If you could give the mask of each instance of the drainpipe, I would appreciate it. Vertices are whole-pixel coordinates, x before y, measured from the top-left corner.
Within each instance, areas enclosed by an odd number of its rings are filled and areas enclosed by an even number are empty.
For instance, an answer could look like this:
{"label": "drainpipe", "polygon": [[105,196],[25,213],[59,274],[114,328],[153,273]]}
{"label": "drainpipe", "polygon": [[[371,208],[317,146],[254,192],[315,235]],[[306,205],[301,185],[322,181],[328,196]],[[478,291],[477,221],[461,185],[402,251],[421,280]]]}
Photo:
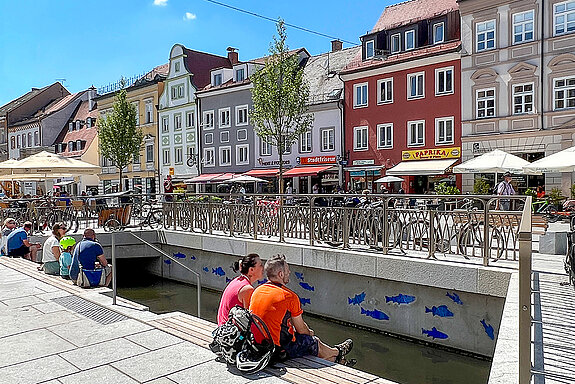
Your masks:
{"label": "drainpipe", "polygon": [[[342,99],[338,100],[337,104],[340,111],[340,123],[341,127],[340,132],[340,142],[341,156],[342,162],[346,154],[345,145],[345,110],[344,106],[345,98],[345,83],[341,77],[340,73],[338,71],[338,77],[341,82],[343,86],[342,91],[344,97],[343,101]],[[345,181],[344,176],[343,168],[343,164],[340,164],[339,170],[340,184],[342,190],[347,190]]]}
{"label": "drainpipe", "polygon": [[545,81],[544,76],[544,40],[545,42],[544,33],[544,24],[545,18],[544,14],[545,6],[545,2],[541,0],[541,24],[540,26],[541,30],[540,53],[540,120],[540,130],[544,130],[544,85]]}

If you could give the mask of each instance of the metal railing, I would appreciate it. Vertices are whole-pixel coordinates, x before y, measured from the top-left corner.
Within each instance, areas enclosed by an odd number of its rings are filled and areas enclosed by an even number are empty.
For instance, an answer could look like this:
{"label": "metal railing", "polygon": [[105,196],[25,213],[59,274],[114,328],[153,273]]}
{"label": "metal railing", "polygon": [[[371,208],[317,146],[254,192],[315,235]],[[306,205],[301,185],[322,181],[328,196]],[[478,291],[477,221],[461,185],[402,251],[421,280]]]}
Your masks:
{"label": "metal railing", "polygon": [[529,383],[531,380],[531,321],[532,321],[531,308],[532,259],[532,226],[531,203],[532,197],[530,196],[526,199],[519,230],[519,312],[518,316],[519,320],[519,383]]}

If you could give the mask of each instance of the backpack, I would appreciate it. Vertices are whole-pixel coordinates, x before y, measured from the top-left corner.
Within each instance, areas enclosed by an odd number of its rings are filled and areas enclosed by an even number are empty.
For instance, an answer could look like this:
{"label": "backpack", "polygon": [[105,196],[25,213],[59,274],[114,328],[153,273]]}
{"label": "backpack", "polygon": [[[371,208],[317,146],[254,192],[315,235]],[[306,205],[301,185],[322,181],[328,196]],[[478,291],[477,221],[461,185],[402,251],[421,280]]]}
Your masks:
{"label": "backpack", "polygon": [[[227,322],[221,325],[212,332],[213,340],[209,347],[220,358],[230,365],[235,365],[239,371],[247,373],[255,373],[265,368],[271,359],[275,348],[270,332],[263,320],[246,309],[236,305],[230,310]],[[254,335],[255,331],[259,336]]]}

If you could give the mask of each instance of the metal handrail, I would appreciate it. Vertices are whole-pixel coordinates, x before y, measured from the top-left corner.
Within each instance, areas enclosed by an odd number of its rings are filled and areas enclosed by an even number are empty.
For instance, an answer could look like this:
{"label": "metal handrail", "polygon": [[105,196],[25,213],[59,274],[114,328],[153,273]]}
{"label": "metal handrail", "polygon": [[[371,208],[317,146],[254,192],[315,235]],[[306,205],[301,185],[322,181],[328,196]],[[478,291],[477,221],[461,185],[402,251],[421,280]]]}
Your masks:
{"label": "metal handrail", "polygon": [[522,215],[519,232],[519,337],[519,383],[529,383],[531,375],[531,307],[531,284],[532,262],[532,217],[531,208],[532,196],[527,196]]}
{"label": "metal handrail", "polygon": [[[164,251],[158,247],[150,243],[134,233],[130,231],[123,232],[128,233],[144,244],[145,244],[169,259],[173,262],[179,265],[185,269],[190,272],[196,277],[197,285],[197,314],[198,318],[201,318],[201,281],[200,274],[183,264],[173,257],[168,254]],[[112,237],[111,241],[112,245],[112,277],[113,299],[113,305],[116,305],[117,290],[116,277],[115,243],[115,232],[110,233]]]}

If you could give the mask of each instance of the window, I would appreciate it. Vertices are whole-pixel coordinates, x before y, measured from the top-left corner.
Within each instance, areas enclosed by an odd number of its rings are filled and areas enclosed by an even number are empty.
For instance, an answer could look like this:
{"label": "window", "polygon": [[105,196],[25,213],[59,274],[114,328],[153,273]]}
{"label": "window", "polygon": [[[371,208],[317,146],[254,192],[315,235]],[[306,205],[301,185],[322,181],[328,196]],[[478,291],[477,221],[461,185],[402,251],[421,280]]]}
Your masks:
{"label": "window", "polygon": [[237,82],[242,81],[245,79],[245,75],[244,68],[240,68],[236,70],[236,80]]}
{"label": "window", "polygon": [[412,121],[408,122],[408,146],[422,146],[425,144],[424,137],[424,133],[425,121],[421,120],[419,121]]}
{"label": "window", "polygon": [[513,44],[516,44],[531,41],[534,39],[534,10],[523,12],[516,14],[512,15],[513,21]]}
{"label": "window", "polygon": [[388,103],[393,103],[393,78],[389,78],[387,79],[377,80],[378,97],[377,104]]}
{"label": "window", "polygon": [[476,48],[477,52],[496,48],[495,47],[495,20],[490,20],[480,23],[476,23]]}
{"label": "window", "polygon": [[575,0],[571,0],[562,3],[554,4],[554,35],[559,35],[575,31]]}
{"label": "window", "polygon": [[174,100],[179,99],[184,97],[184,85],[182,84],[178,84],[180,85],[175,85],[171,87],[171,98]]}
{"label": "window", "polygon": [[389,123],[387,124],[383,124],[377,125],[377,149],[392,148],[393,146],[393,124]]}
{"label": "window", "polygon": [[246,141],[247,139],[247,130],[245,129],[241,129],[237,131],[237,140],[240,141]]}
{"label": "window", "polygon": [[[131,104],[134,106],[136,120],[136,124],[137,126],[140,125],[139,112],[139,106],[138,102],[135,102]],[[80,127],[77,128],[80,129]]]}
{"label": "window", "polygon": [[39,142],[39,135],[38,131],[35,131],[34,134],[34,144],[35,146],[39,146],[40,145]]}
{"label": "window", "polygon": [[140,160],[140,156],[139,154],[135,156],[134,156],[132,160],[132,163],[135,165],[139,165],[141,161]]}
{"label": "window", "polygon": [[260,140],[260,155],[264,156],[268,156],[272,154],[272,148],[271,144],[268,143],[261,139]]}
{"label": "window", "polygon": [[170,149],[164,149],[163,152],[163,164],[165,165],[169,165],[170,163]]}
{"label": "window", "polygon": [[454,135],[453,131],[454,123],[454,117],[449,117],[445,118],[435,118],[435,137],[436,145],[453,144],[454,140]]}
{"label": "window", "polygon": [[206,133],[204,137],[204,143],[207,144],[213,144],[213,133]]}
{"label": "window", "polygon": [[554,109],[558,109],[571,108],[575,107],[575,77],[569,77],[571,78],[554,79]]}
{"label": "window", "polygon": [[81,128],[81,122],[82,121],[78,120],[76,122],[76,130],[80,130]]}
{"label": "window", "polygon": [[249,145],[238,145],[236,148],[236,164],[238,165],[242,165],[249,164]]}
{"label": "window", "polygon": [[523,84],[513,85],[513,114],[529,113],[533,112],[534,87],[534,83]]}
{"label": "window", "polygon": [[300,136],[300,153],[304,153],[311,152],[312,150],[312,134],[311,130],[307,131]]}
{"label": "window", "polygon": [[223,109],[219,109],[219,127],[221,128],[226,127],[230,127],[231,123],[230,122],[230,108],[225,108]]}
{"label": "window", "polygon": [[163,118],[162,116],[162,132],[164,132],[164,133],[169,131],[169,118],[168,116],[164,116]]}
{"label": "window", "polygon": [[70,132],[74,130],[74,122],[69,122],[68,131]]}
{"label": "window", "polygon": [[453,86],[453,76],[454,70],[452,66],[448,68],[444,68],[436,69],[435,72],[436,77],[435,82],[435,94],[438,95],[452,94],[454,89]]}
{"label": "window", "polygon": [[177,164],[183,164],[183,151],[182,147],[176,147],[174,150],[174,163]]}
{"label": "window", "polygon": [[182,116],[181,114],[177,114],[175,115],[174,116],[174,130],[181,130],[182,126]]}
{"label": "window", "polygon": [[153,144],[149,144],[147,145],[146,146],[146,163],[152,163],[154,160],[154,148]]}
{"label": "window", "polygon": [[88,117],[86,120],[86,128],[91,128],[92,126],[92,118]]}
{"label": "window", "polygon": [[236,116],[236,126],[240,126],[247,125],[248,123],[248,108],[247,104],[242,106],[238,106],[235,108]]}
{"label": "window", "polygon": [[68,152],[71,152],[75,150],[75,142],[71,141],[69,141],[68,144]]}
{"label": "window", "polygon": [[335,148],[335,129],[333,128],[325,128],[321,130],[321,151],[333,151]]}
{"label": "window", "polygon": [[213,129],[214,127],[214,112],[212,111],[207,111],[203,112],[203,128],[206,129]]}
{"label": "window", "polygon": [[365,57],[366,59],[373,58],[375,55],[375,44],[374,40],[370,40],[366,42],[365,47]]}
{"label": "window", "polygon": [[32,147],[33,146],[32,139],[32,133],[30,132],[28,133],[27,134],[27,145],[28,147]]}
{"label": "window", "polygon": [[205,148],[204,151],[203,162],[204,160],[204,166],[208,167],[212,167],[215,166],[215,152],[214,148]]}
{"label": "window", "polygon": [[288,155],[291,154],[292,148],[291,144],[288,144],[287,140],[285,140],[284,145],[284,155]]}
{"label": "window", "polygon": [[13,135],[11,138],[11,149],[15,149],[16,147],[16,139]]}
{"label": "window", "polygon": [[400,51],[401,49],[401,43],[400,34],[395,34],[391,36],[390,46],[391,48],[391,53],[396,53]]}
{"label": "window", "polygon": [[188,112],[186,112],[186,127],[194,127],[195,125],[195,113],[192,111]]}
{"label": "window", "polygon": [[354,127],[354,151],[368,150],[368,128],[367,126],[363,126],[361,127]]}
{"label": "window", "polygon": [[229,131],[222,131],[224,132],[220,132],[220,142],[223,143],[228,143],[229,141]]}
{"label": "window", "polygon": [[444,24],[442,21],[441,23],[437,23],[433,25],[433,43],[435,44],[440,43],[444,41]]}
{"label": "window", "polygon": [[414,30],[410,30],[405,32],[405,50],[411,50],[415,48],[415,32]]}
{"label": "window", "polygon": [[184,85],[182,84],[178,86],[178,98],[183,98],[184,96]]}
{"label": "window", "polygon": [[219,150],[219,165],[222,166],[230,166],[231,164],[231,147],[227,146],[228,147],[220,147]]}
{"label": "window", "polygon": [[408,91],[407,95],[409,100],[410,99],[420,98],[424,97],[424,72],[421,72],[413,74],[407,74],[407,83]]}
{"label": "window", "polygon": [[354,87],[354,107],[364,107],[368,105],[368,84],[366,83],[363,83],[359,84],[355,84]]}
{"label": "window", "polygon": [[154,119],[153,118],[153,106],[152,101],[146,101],[145,106],[145,123],[152,123]]}
{"label": "window", "polygon": [[26,134],[22,134],[22,148],[23,148],[27,147],[26,138]]}
{"label": "window", "polygon": [[[76,150],[82,150],[83,148],[83,141],[81,140],[77,140],[76,143]],[[139,160],[139,156],[138,154],[138,158]],[[29,138],[30,140],[30,137]],[[139,161],[138,162],[139,164]]]}
{"label": "window", "polygon": [[495,89],[486,89],[482,90],[476,90],[476,117],[479,118],[495,117]]}
{"label": "window", "polygon": [[213,79],[213,85],[216,86],[221,85],[222,83],[222,74],[214,74]]}

